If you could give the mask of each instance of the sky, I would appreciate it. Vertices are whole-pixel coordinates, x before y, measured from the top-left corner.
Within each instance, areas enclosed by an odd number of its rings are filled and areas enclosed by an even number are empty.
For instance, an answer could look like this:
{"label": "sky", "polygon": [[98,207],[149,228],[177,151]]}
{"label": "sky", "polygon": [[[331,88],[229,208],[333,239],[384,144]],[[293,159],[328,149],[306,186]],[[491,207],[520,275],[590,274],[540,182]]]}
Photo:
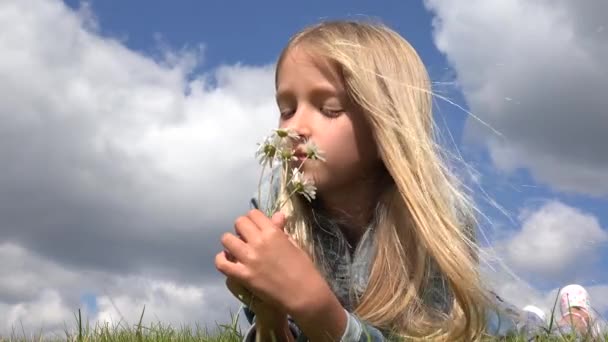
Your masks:
{"label": "sky", "polygon": [[579,2],[560,0],[383,1],[296,2],[194,1],[167,2],[102,0],[7,0],[0,2],[0,161],[0,336],[22,325],[28,331],[62,332],[79,308],[91,322],[137,322],[145,304],[144,322],[209,325],[227,322],[238,307],[213,263],[222,232],[231,231],[234,219],[245,212],[257,184],[258,168],[254,158],[255,144],[277,124],[278,113],[274,102],[273,77],[275,59],[290,36],[307,25],[326,19],[372,19],[381,21],[402,34],[417,50],[432,77],[435,96],[434,116],[446,150],[451,154],[457,172],[469,186],[480,210],[480,242],[488,256],[483,275],[494,290],[520,308],[530,303],[549,310],[559,287],[575,282],[587,286],[595,310],[608,315],[608,134],[608,67],[608,3],[602,0]]}

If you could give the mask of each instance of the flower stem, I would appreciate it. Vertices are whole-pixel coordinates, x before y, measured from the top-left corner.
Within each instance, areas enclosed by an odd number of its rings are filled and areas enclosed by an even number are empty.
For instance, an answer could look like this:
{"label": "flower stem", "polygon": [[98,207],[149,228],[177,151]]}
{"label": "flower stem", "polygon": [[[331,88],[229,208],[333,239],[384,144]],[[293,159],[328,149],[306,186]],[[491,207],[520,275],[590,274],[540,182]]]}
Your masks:
{"label": "flower stem", "polygon": [[286,204],[290,197],[291,198],[297,191],[298,190],[293,190],[284,201],[281,202],[283,203],[277,203],[280,205],[272,212],[274,213],[280,211],[285,204]]}
{"label": "flower stem", "polygon": [[272,212],[269,209],[271,205],[271,201],[273,198],[274,192],[273,194],[274,186],[274,174],[275,174],[274,170],[271,170],[271,175],[269,185],[269,193],[266,204],[265,209],[266,207],[266,213],[267,217],[271,217],[272,216]]}
{"label": "flower stem", "polygon": [[261,186],[266,165],[264,164],[262,167],[258,184],[258,195],[257,202],[258,210],[260,205],[261,199]]}

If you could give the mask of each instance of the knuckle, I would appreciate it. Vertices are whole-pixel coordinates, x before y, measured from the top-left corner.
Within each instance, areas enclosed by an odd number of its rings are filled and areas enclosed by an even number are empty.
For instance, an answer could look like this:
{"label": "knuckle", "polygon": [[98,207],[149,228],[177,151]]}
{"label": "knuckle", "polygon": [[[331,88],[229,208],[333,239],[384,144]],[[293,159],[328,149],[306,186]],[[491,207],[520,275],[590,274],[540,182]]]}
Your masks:
{"label": "knuckle", "polygon": [[269,230],[264,231],[264,238],[270,240],[274,240],[280,238],[285,237],[285,233],[279,230],[271,229]]}
{"label": "knuckle", "polygon": [[246,263],[249,264],[255,265],[257,262],[259,258],[257,254],[253,251],[250,250],[245,253],[244,258]]}

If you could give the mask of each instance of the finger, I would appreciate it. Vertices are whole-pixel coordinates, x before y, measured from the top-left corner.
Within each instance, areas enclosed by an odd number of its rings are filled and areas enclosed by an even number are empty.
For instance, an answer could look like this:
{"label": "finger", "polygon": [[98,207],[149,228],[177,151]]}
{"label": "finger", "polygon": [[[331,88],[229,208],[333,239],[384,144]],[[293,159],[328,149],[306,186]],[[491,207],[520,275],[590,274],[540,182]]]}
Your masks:
{"label": "finger", "polygon": [[227,260],[233,262],[237,262],[236,258],[227,250],[224,250],[225,256]]}
{"label": "finger", "polygon": [[295,246],[299,248],[298,244],[295,241],[285,230],[286,228],[286,218],[285,214],[281,212],[277,212],[272,216],[271,221],[275,226],[285,232],[290,242]]}
{"label": "finger", "polygon": [[256,209],[249,211],[248,215],[247,215],[256,226],[262,231],[270,229],[276,229],[274,223],[264,214],[260,211]]}
{"label": "finger", "polygon": [[246,242],[251,242],[259,234],[260,230],[256,224],[247,216],[240,216],[235,222],[234,228],[236,233]]}
{"label": "finger", "polygon": [[237,279],[243,278],[243,273],[244,275],[246,270],[244,264],[232,262],[227,259],[224,251],[220,251],[222,252],[217,253],[215,259],[215,265],[217,270],[228,277],[233,277]]}
{"label": "finger", "polygon": [[286,221],[286,219],[285,215],[281,212],[277,212],[272,216],[271,221],[278,229],[283,230],[284,230]]}
{"label": "finger", "polygon": [[225,248],[228,253],[234,257],[238,261],[244,261],[248,253],[249,246],[242,240],[233,234],[229,233],[225,233],[222,235],[221,242]]}

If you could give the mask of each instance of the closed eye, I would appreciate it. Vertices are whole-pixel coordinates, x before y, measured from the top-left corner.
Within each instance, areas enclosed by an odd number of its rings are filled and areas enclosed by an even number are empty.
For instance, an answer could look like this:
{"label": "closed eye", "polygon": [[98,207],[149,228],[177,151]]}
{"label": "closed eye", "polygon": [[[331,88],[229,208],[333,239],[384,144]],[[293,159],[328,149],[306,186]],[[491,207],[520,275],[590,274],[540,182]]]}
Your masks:
{"label": "closed eye", "polygon": [[280,115],[281,119],[287,119],[291,117],[295,112],[295,110],[289,109],[282,109],[284,110],[280,110]]}
{"label": "closed eye", "polygon": [[344,109],[325,108],[321,108],[321,112],[326,116],[331,118],[335,118],[341,115],[344,111]]}

